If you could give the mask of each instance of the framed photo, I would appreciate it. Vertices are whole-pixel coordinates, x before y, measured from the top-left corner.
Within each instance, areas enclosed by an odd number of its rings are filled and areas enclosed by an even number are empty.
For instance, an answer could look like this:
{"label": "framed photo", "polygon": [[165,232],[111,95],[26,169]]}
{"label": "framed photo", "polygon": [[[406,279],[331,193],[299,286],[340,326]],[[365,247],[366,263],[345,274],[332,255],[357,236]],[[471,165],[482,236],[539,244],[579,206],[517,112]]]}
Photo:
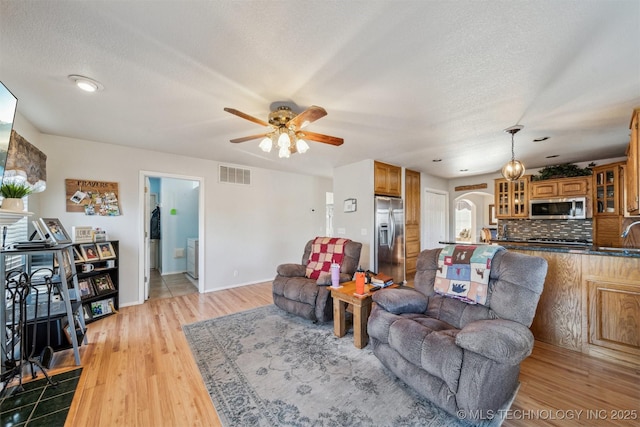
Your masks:
{"label": "framed photo", "polygon": [[97,261],[100,259],[98,253],[98,251],[95,244],[93,243],[89,243],[85,244],[80,244],[80,249],[82,256],[86,262]]}
{"label": "framed photo", "polygon": [[115,258],[116,256],[114,249],[110,242],[99,242],[101,243],[96,243],[96,245],[98,249],[99,258],[102,260]]}
{"label": "framed photo", "polygon": [[496,213],[495,206],[494,204],[490,204],[489,207],[489,225],[496,225],[497,223]]}
{"label": "framed photo", "polygon": [[[67,279],[72,276],[71,264],[70,263],[69,254],[67,251],[63,251],[59,254],[62,256],[64,267],[65,273],[65,277],[66,275]],[[58,256],[54,254],[53,260],[54,268],[58,269],[59,267]]]}
{"label": "framed photo", "polygon": [[93,241],[93,228],[90,226],[73,226],[72,229],[73,239],[73,243],[88,243]]}
{"label": "framed photo", "polygon": [[50,238],[58,243],[71,243],[71,239],[59,220],[60,219],[54,218],[40,218],[39,220],[43,230],[48,236]]}
{"label": "framed photo", "polygon": [[349,198],[351,199],[345,199],[344,202],[343,209],[345,213],[351,212],[355,212],[357,209],[357,199],[353,198]]}
{"label": "framed photo", "polygon": [[116,289],[115,288],[110,277],[107,273],[102,275],[91,277],[96,293],[100,294],[108,293]]}
{"label": "framed photo", "polygon": [[47,232],[44,231],[40,222],[33,220],[32,223],[35,233],[39,236],[39,240],[46,241],[48,236],[47,237]]}
{"label": "framed photo", "polygon": [[79,292],[81,299],[84,299],[89,298],[95,295],[95,292],[89,278],[84,278],[86,279],[80,279],[78,280],[78,284]]}
{"label": "framed photo", "polygon": [[80,252],[77,247],[73,247],[74,257],[74,263],[77,264],[85,262],[85,260],[81,253]]}

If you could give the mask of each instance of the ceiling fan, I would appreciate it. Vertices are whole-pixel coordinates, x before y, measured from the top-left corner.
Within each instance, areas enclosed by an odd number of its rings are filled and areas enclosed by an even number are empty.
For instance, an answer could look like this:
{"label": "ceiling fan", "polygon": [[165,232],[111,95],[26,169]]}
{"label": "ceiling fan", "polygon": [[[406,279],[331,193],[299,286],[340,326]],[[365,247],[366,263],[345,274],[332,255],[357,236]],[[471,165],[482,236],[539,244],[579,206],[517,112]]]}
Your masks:
{"label": "ceiling fan", "polygon": [[267,132],[229,140],[233,143],[240,143],[256,139],[263,138],[259,146],[264,152],[270,152],[274,144],[279,148],[279,157],[287,158],[296,152],[303,153],[307,151],[309,147],[305,140],[313,141],[338,146],[343,145],[344,139],[303,130],[309,124],[327,115],[326,109],[318,106],[311,106],[299,114],[294,113],[289,106],[280,106],[269,114],[267,122],[232,108],[224,108],[225,111],[255,123],[269,128]]}

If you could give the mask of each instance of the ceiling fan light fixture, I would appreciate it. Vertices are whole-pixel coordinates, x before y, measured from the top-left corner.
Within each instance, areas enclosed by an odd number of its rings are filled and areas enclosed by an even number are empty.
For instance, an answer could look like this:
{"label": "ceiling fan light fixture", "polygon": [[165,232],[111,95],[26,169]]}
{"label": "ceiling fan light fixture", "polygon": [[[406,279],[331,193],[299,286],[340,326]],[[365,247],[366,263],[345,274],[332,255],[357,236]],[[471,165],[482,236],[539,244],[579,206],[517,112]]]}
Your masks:
{"label": "ceiling fan light fixture", "polygon": [[278,154],[279,158],[289,158],[290,156],[290,151],[288,146],[280,146]]}
{"label": "ceiling fan light fixture", "polygon": [[310,147],[309,146],[304,139],[298,138],[296,144],[296,149],[299,153],[303,154],[307,151],[308,151]]}
{"label": "ceiling fan light fixture", "polygon": [[280,149],[289,147],[291,141],[287,131],[286,129],[281,129],[280,134],[278,140],[278,146]]}
{"label": "ceiling fan light fixture", "polygon": [[260,142],[259,147],[262,151],[269,153],[273,147],[273,143],[271,137],[267,136]]}
{"label": "ceiling fan light fixture", "polygon": [[514,146],[514,135],[522,129],[523,129],[523,125],[516,125],[506,129],[504,131],[511,134],[511,159],[508,163],[504,165],[501,171],[502,176],[508,181],[515,181],[522,177],[525,172],[525,168],[524,164],[520,161],[515,159]]}

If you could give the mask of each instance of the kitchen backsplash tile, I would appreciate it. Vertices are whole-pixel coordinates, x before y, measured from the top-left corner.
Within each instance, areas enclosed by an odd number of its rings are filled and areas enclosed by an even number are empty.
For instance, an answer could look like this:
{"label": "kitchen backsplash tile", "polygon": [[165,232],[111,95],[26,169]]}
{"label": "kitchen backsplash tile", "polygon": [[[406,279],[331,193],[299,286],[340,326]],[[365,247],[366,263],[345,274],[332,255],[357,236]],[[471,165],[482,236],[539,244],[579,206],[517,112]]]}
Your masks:
{"label": "kitchen backsplash tile", "polygon": [[506,219],[498,221],[498,234],[501,239],[503,236],[503,226],[506,225],[508,239],[514,239],[547,238],[575,240],[586,240],[590,242],[593,240],[593,223],[592,219],[580,220],[547,220],[525,219],[521,220],[515,219]]}

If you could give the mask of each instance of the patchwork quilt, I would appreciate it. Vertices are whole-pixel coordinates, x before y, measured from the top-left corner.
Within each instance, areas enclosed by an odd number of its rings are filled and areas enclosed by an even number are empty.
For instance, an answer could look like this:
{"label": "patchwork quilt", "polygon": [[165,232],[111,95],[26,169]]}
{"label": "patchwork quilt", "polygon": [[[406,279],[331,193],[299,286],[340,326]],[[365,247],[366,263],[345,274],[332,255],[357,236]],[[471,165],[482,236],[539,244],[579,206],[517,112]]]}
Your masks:
{"label": "patchwork quilt", "polygon": [[446,296],[456,298],[471,304],[485,304],[487,299],[491,262],[496,253],[505,248],[495,245],[447,245],[442,250],[439,257],[434,287],[435,292]]}
{"label": "patchwork quilt", "polygon": [[346,243],[351,239],[323,237],[316,237],[312,244],[311,252],[306,269],[306,278],[317,279],[322,272],[330,272],[331,262],[341,265],[344,258],[344,251]]}

